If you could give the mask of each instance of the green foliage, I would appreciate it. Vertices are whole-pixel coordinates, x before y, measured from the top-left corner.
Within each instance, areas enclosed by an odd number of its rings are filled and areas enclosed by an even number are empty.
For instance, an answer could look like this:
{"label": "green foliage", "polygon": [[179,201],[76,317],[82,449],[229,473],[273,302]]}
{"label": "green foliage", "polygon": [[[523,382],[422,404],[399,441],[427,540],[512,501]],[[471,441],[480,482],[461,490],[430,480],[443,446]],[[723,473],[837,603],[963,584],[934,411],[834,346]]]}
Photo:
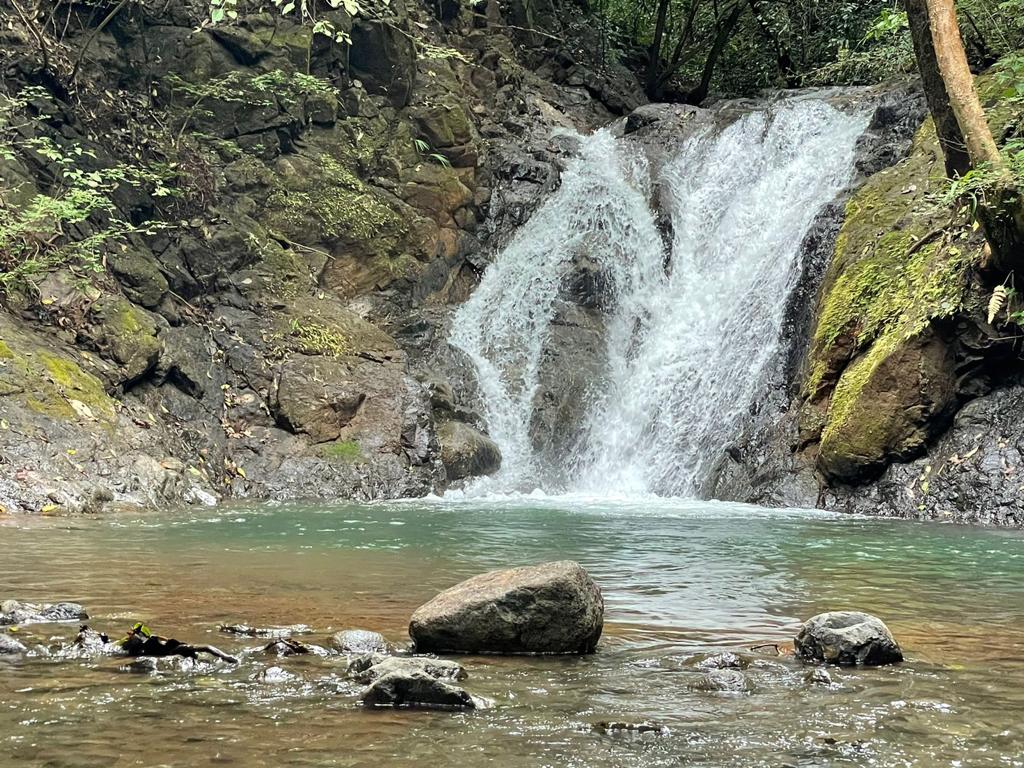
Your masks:
{"label": "green foliage", "polygon": [[76,143],[60,145],[46,135],[23,139],[14,127],[21,124],[20,112],[31,100],[44,97],[36,88],[29,93],[23,91],[0,108],[0,143],[4,160],[15,162],[20,154],[31,155],[49,165],[53,176],[49,190],[35,192],[25,201],[17,202],[0,192],[0,294],[31,287],[38,276],[59,268],[69,268],[87,278],[105,270],[104,256],[110,248],[124,244],[130,235],[151,233],[161,226],[153,222],[136,225],[120,217],[113,197],[122,184],[144,189],[156,198],[177,196],[178,192],[170,183],[176,172],[169,166],[145,167],[127,164],[87,169],[87,165],[96,165],[96,154]]}
{"label": "green foliage", "polygon": [[428,142],[422,139],[416,138],[413,142],[418,153],[425,156],[429,159],[442,166],[447,168],[451,168],[451,162],[446,156],[438,152],[433,151]]}

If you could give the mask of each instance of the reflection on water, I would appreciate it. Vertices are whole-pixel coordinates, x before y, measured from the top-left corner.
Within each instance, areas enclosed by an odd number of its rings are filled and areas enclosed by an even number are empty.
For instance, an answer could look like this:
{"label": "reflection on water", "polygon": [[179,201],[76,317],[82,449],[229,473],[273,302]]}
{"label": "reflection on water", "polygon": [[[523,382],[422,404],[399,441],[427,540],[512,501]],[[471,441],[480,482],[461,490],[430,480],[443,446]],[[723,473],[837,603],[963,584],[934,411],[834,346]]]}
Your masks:
{"label": "reflection on water", "polygon": [[[581,498],[402,503],[375,506],[259,507],[89,520],[7,519],[0,522],[3,598],[79,600],[91,610],[93,626],[116,633],[137,619],[184,641],[210,642],[236,653],[258,643],[217,633],[217,623],[310,624],[314,641],[345,627],[370,627],[402,642],[411,611],[441,588],[489,568],[569,557],[584,563],[606,592],[606,633],[597,655],[581,659],[469,658],[467,689],[497,701],[494,709],[474,714],[363,711],[338,659],[269,659],[249,654],[238,669],[209,665],[190,671],[139,677],[119,671],[117,660],[62,661],[42,657],[0,661],[0,764],[62,766],[206,765],[288,766],[866,766],[1024,766],[1020,715],[1024,708],[1024,539],[1016,533],[691,502],[600,503]],[[787,657],[752,654],[750,694],[719,694],[695,690],[692,656],[703,651],[789,641],[801,619],[823,609],[865,609],[883,616],[905,647],[909,663],[878,671],[837,670],[832,687],[809,684],[805,667]],[[628,737],[595,733],[592,722],[654,720],[669,727],[669,734]],[[73,626],[26,627],[22,640],[46,646],[74,635]],[[269,664],[279,664],[298,677],[285,683],[258,682],[252,677]]]}

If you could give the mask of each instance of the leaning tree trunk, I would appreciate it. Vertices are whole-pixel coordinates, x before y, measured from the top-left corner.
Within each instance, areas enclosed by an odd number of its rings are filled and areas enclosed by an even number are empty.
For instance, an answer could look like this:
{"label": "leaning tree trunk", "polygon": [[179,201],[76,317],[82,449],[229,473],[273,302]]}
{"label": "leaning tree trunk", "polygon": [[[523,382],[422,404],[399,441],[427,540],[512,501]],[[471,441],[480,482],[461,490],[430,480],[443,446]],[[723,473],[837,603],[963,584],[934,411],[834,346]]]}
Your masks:
{"label": "leaning tree trunk", "polygon": [[963,136],[949,99],[943,77],[940,71],[930,27],[927,0],[905,0],[906,7],[917,63],[930,113],[932,114],[939,142],[943,153],[947,175],[951,178],[965,175],[972,167]]}
{"label": "leaning tree trunk", "polygon": [[743,3],[737,0],[733,8],[719,28],[705,63],[700,82],[697,87],[689,92],[685,99],[686,103],[699,106],[708,96],[713,75],[719,59],[723,53],[735,27],[739,20],[745,7]]}
{"label": "leaning tree trunk", "polygon": [[[953,0],[905,0],[912,28],[920,28],[926,21],[931,40],[931,49],[949,108],[955,118],[971,168],[987,168],[994,178],[990,191],[978,206],[976,214],[992,250],[991,266],[1000,272],[1024,271],[1024,207],[1017,184],[1000,153],[990,129],[970,69],[958,23]],[[915,33],[915,43],[920,67],[928,89],[930,62],[926,46],[918,46]],[[933,114],[938,128],[940,121],[948,116],[941,110]],[[947,170],[952,164],[947,153]]]}

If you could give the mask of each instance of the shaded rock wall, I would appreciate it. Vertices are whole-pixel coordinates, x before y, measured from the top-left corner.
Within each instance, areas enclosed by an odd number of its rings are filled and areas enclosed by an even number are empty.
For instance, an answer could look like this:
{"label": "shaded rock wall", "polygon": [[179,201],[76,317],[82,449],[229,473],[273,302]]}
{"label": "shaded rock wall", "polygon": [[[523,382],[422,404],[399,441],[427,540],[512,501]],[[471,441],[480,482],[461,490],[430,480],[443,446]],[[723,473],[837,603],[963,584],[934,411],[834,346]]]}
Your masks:
{"label": "shaded rock wall", "polygon": [[[589,129],[636,105],[640,91],[631,75],[615,65],[597,68],[586,52],[597,50],[585,8],[569,4],[542,19],[521,18],[527,6],[391,3],[381,18],[350,18],[342,11],[323,11],[352,41],[342,45],[271,13],[243,13],[237,24],[205,26],[206,4],[197,2],[132,6],[101,31],[74,16],[62,49],[76,58],[91,37],[75,90],[62,89],[67,73],[43,71],[32,37],[15,25],[4,32],[3,87],[8,94],[42,84],[51,96],[30,105],[26,132],[95,154],[96,167],[111,167],[124,157],[171,164],[181,196],[169,202],[135,188],[118,194],[119,213],[132,220],[163,219],[172,225],[108,254],[107,272],[86,285],[74,271],[58,270],[30,290],[6,296],[0,319],[0,508],[9,511],[93,511],[112,503],[163,505],[232,498],[386,498],[438,491],[466,468],[445,468],[439,426],[464,438],[459,462],[489,472],[497,460],[472,407],[471,376],[444,343],[449,307],[471,291],[493,246],[558,182],[552,129]],[[34,153],[21,151],[0,166],[3,206],[25,206],[53,173]],[[465,443],[482,446],[483,456],[466,456]],[[439,405],[437,386],[451,393]]]}

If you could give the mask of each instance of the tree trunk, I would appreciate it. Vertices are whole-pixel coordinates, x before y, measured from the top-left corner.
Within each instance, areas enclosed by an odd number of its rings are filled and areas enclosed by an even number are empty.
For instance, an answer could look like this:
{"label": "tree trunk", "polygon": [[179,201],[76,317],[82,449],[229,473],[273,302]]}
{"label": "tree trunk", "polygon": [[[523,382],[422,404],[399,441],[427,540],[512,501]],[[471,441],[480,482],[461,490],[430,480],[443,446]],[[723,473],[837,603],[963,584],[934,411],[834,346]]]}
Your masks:
{"label": "tree trunk", "polygon": [[659,99],[660,83],[660,69],[661,51],[666,21],[670,0],[659,0],[658,4],[654,35],[650,49],[646,83],[646,93],[650,99],[655,100]]}
{"label": "tree trunk", "polygon": [[[907,13],[913,29],[927,22],[934,61],[949,109],[955,118],[971,168],[986,167],[993,176],[992,182],[978,205],[975,215],[980,223],[993,253],[988,265],[1001,273],[1024,271],[1024,207],[1016,180],[999,152],[985,116],[967,57],[952,0],[906,0]],[[930,63],[926,54],[921,76],[928,82]],[[947,115],[941,112],[935,115],[936,127]],[[946,168],[950,167],[950,155],[946,153]],[[951,146],[943,142],[943,153]]]}
{"label": "tree trunk", "polygon": [[973,167],[987,162],[995,169],[1006,168],[988,125],[986,116],[980,102],[964,47],[956,16],[953,0],[926,0],[928,17],[937,64],[952,108],[964,139],[969,157]]}
{"label": "tree trunk", "polygon": [[719,28],[704,67],[699,85],[687,94],[686,102],[697,106],[706,99],[709,93],[710,86],[716,65],[728,42],[730,37],[746,6],[741,2],[736,2],[729,14]]}
{"label": "tree trunk", "polygon": [[915,50],[915,56],[929,108],[934,121],[940,145],[944,156],[947,175],[951,178],[965,175],[972,167],[957,119],[952,109],[937,59],[930,26],[927,0],[904,0]]}

